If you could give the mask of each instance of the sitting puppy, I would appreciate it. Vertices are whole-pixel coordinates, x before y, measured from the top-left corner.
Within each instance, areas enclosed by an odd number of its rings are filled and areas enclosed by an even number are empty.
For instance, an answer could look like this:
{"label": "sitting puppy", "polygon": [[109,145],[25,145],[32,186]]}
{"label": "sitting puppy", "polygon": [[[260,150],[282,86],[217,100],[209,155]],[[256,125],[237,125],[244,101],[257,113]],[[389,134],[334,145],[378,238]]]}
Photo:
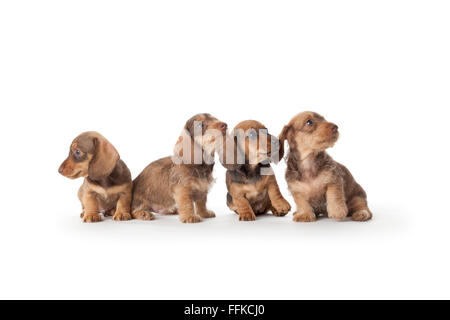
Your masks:
{"label": "sitting puppy", "polygon": [[179,213],[180,221],[184,223],[193,223],[200,222],[202,218],[210,218],[215,217],[214,213],[206,209],[207,196],[209,189],[213,182],[212,172],[217,144],[222,141],[227,129],[227,125],[208,114],[199,114],[188,120],[180,137],[175,147],[175,156],[163,158],[154,162],[147,166],[134,182],[132,209],[132,215],[135,219],[148,220],[154,219],[153,212],[165,214],[172,214]]}
{"label": "sitting puppy", "polygon": [[281,143],[281,153],[283,153],[284,141],[288,141],[290,150],[287,160],[287,166],[286,177],[290,191],[295,199],[297,210],[294,214],[294,222],[310,222],[315,221],[317,215],[323,214],[340,221],[350,215],[354,221],[365,221],[372,218],[372,214],[368,207],[365,191],[355,180],[347,168],[333,160],[325,151],[328,148],[332,147],[338,139],[339,135],[337,125],[326,121],[323,117],[316,113],[310,112],[303,112],[294,117],[284,128],[279,138]]}
{"label": "sitting puppy", "polygon": [[249,120],[240,123],[235,127],[231,135],[235,140],[235,151],[243,155],[239,165],[235,164],[231,167],[224,164],[228,169],[226,175],[226,182],[228,190],[227,199],[227,204],[229,208],[239,214],[239,220],[244,221],[251,221],[256,219],[256,214],[262,214],[266,213],[270,210],[275,216],[284,216],[290,211],[291,207],[281,194],[273,171],[270,165],[272,159],[278,162],[279,158],[279,143],[278,139],[270,135],[265,127],[260,122]]}
{"label": "sitting puppy", "polygon": [[130,171],[120,157],[113,145],[97,132],[85,132],[78,136],[71,144],[68,158],[62,163],[59,169],[59,173],[71,179],[76,179],[80,177],[85,177],[84,182],[79,190],[78,195],[81,202],[83,211],[81,217],[84,222],[96,222],[101,221],[100,212],[104,213],[105,216],[112,215],[114,220],[131,220],[130,209],[132,190],[132,183]]}

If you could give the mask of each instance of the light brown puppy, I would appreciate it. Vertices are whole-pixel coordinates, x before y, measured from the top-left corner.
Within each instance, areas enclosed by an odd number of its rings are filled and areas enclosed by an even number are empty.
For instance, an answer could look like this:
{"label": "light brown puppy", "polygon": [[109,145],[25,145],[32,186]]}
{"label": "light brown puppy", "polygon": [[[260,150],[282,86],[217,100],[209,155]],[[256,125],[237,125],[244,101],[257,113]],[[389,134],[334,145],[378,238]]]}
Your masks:
{"label": "light brown puppy", "polygon": [[294,198],[298,209],[294,214],[294,221],[301,222],[311,222],[316,220],[316,216],[322,214],[340,221],[350,215],[354,221],[365,221],[372,218],[372,214],[368,207],[366,193],[353,177],[347,168],[333,160],[325,151],[328,148],[332,147],[338,139],[339,134],[337,125],[326,121],[322,116],[313,112],[303,112],[294,117],[284,128],[279,138],[281,143],[281,153],[283,153],[284,141],[287,140],[289,145],[289,153],[287,157],[287,166],[286,177],[290,191]]}
{"label": "light brown puppy", "polygon": [[70,147],[69,156],[61,165],[58,172],[71,179],[76,179],[81,177],[85,178],[83,184],[79,190],[78,195],[81,202],[83,211],[81,217],[84,222],[96,222],[101,221],[100,212],[104,213],[105,216],[112,215],[114,220],[131,220],[130,208],[132,192],[132,183],[130,171],[120,157],[117,151],[112,144],[97,132],[85,132],[74,139]]}
{"label": "light brown puppy", "polygon": [[252,221],[256,219],[256,214],[263,214],[270,211],[277,216],[283,216],[287,214],[291,208],[289,204],[283,197],[280,191],[273,171],[270,165],[271,160],[279,161],[279,142],[277,138],[269,134],[265,126],[258,122],[251,120],[240,122],[233,130],[231,136],[235,141],[236,146],[235,152],[239,152],[244,155],[242,164],[235,165],[226,172],[226,182],[228,190],[227,199],[227,203],[228,207],[239,215],[239,220],[244,221]]}
{"label": "light brown puppy", "polygon": [[188,120],[174,150],[175,156],[163,158],[148,165],[134,181],[132,208],[132,215],[135,219],[148,220],[154,219],[153,213],[172,214],[179,213],[180,221],[184,223],[193,223],[200,222],[202,218],[212,218],[216,215],[206,207],[207,195],[213,180],[212,173],[214,165],[214,155],[218,144],[226,133],[227,125],[208,114],[199,114]]}

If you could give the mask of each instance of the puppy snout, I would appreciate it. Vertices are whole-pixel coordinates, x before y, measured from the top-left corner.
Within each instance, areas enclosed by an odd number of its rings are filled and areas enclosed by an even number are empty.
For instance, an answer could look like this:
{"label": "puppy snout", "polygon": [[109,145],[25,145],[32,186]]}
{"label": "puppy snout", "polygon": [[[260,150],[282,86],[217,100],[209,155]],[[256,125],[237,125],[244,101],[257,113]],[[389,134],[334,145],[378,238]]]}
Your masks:
{"label": "puppy snout", "polygon": [[220,122],[218,125],[219,130],[220,130],[224,133],[226,133],[227,129],[228,128],[226,123]]}
{"label": "puppy snout", "polygon": [[61,164],[61,165],[58,170],[58,172],[62,175],[64,175],[65,165],[65,163]]}
{"label": "puppy snout", "polygon": [[330,129],[333,134],[334,134],[338,132],[338,126],[335,124],[330,124]]}

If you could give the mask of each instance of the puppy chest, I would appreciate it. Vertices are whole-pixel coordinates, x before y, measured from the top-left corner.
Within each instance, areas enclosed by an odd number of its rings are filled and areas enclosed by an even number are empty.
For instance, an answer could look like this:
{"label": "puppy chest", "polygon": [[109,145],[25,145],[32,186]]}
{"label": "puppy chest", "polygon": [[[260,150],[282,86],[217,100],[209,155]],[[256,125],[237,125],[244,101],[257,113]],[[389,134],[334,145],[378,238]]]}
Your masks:
{"label": "puppy chest", "polygon": [[213,181],[208,179],[200,179],[197,181],[193,181],[191,184],[191,195],[194,200],[202,198],[208,193],[210,188],[211,188]]}
{"label": "puppy chest", "polygon": [[119,195],[115,194],[116,195],[111,195],[106,197],[98,196],[97,198],[100,210],[108,210],[113,208],[116,207],[117,203],[119,199]]}
{"label": "puppy chest", "polygon": [[112,203],[117,202],[120,196],[120,194],[118,193],[110,193],[106,191],[102,191],[104,192],[96,192],[96,197],[98,201],[102,204],[108,204]]}
{"label": "puppy chest", "polygon": [[104,188],[96,185],[90,184],[89,185],[89,190],[94,193],[97,199],[102,206],[109,206],[117,202],[121,195],[127,191],[127,187],[129,187],[125,185],[121,186],[116,186],[108,188]]}
{"label": "puppy chest", "polygon": [[302,182],[298,181],[289,183],[289,189],[292,194],[299,194],[307,199],[319,197],[324,194],[325,194],[326,190],[326,184],[321,183],[317,183],[317,182],[313,180],[313,181]]}
{"label": "puppy chest", "polygon": [[249,200],[250,201],[258,201],[267,197],[267,190],[264,188],[258,188],[258,186],[257,185],[249,184],[250,185],[245,185],[242,187],[242,191],[244,194],[245,198]]}

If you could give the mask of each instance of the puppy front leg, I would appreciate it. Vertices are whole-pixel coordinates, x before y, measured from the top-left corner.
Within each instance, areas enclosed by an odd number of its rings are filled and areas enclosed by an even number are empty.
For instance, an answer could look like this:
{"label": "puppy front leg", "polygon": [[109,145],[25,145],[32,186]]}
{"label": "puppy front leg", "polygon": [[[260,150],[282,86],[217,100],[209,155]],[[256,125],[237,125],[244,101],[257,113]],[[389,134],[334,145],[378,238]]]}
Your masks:
{"label": "puppy front leg", "polygon": [[117,207],[113,217],[113,220],[118,221],[124,221],[131,220],[132,218],[130,213],[132,196],[131,190],[131,186],[128,191],[120,196],[118,201],[117,203]]}
{"label": "puppy front leg", "polygon": [[272,177],[269,182],[268,189],[268,193],[272,206],[272,211],[275,216],[283,216],[287,214],[291,209],[291,207],[289,203],[285,200],[280,191],[276,180],[275,177]]}
{"label": "puppy front leg", "polygon": [[293,220],[296,222],[312,222],[316,221],[316,216],[313,209],[309,203],[302,195],[293,193],[293,197],[297,207],[297,210],[298,211],[294,212],[294,216]]}
{"label": "puppy front leg", "polygon": [[196,223],[201,221],[200,217],[196,216],[194,210],[194,203],[190,194],[190,188],[180,187],[175,190],[174,198],[178,209],[180,221],[184,223]]}
{"label": "puppy front leg", "polygon": [[207,195],[206,195],[200,199],[201,200],[195,202],[196,212],[200,217],[205,218],[212,218],[216,216],[214,212],[210,210],[208,210],[206,206],[207,200]]}
{"label": "puppy front leg", "polygon": [[252,221],[256,220],[256,216],[250,204],[247,199],[242,196],[240,197],[233,198],[234,199],[234,203],[237,207],[237,212],[239,215],[239,220],[242,221]]}
{"label": "puppy front leg", "polygon": [[332,184],[327,187],[326,195],[328,216],[337,220],[343,220],[347,217],[348,213],[348,209],[346,203],[342,184]]}
{"label": "puppy front leg", "polygon": [[83,196],[82,200],[82,204],[84,208],[83,222],[88,222],[88,223],[101,221],[101,218],[99,214],[99,208],[98,203],[94,196],[90,193],[88,193]]}

